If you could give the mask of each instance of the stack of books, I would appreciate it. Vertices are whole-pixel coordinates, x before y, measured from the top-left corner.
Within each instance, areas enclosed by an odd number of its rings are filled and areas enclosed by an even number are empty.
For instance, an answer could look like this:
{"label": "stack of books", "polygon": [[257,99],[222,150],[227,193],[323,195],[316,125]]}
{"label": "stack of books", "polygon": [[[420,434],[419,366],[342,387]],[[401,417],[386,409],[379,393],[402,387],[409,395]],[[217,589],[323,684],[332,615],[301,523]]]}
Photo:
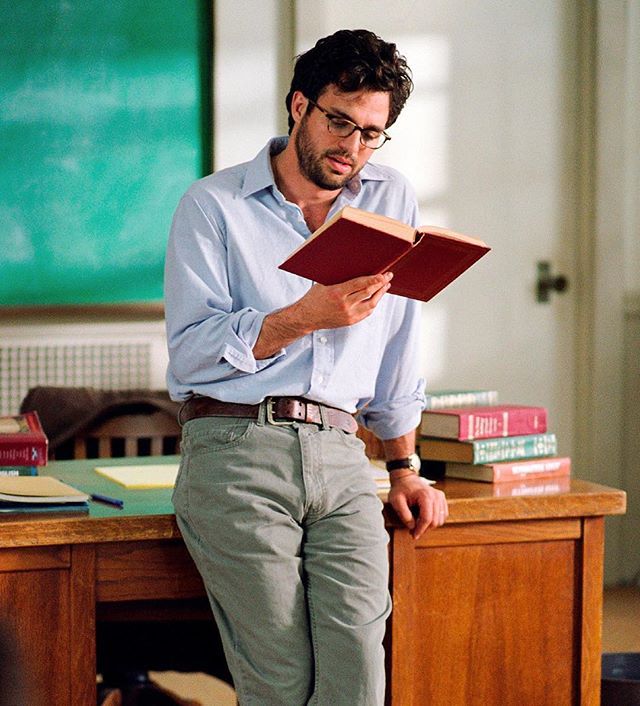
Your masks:
{"label": "stack of books", "polygon": [[89,495],[51,476],[39,475],[28,477],[0,477],[0,513],[16,513],[89,512]]}
{"label": "stack of books", "polygon": [[423,462],[422,473],[428,477],[446,477],[473,480],[497,484],[510,482],[568,478],[571,472],[571,461],[569,457],[559,456],[556,434],[548,430],[548,416],[546,407],[511,404],[498,404],[498,391],[488,390],[471,391],[450,391],[429,394],[422,417],[418,442],[418,452]]}
{"label": "stack of books", "polygon": [[39,471],[48,463],[48,440],[36,411],[29,411],[15,416],[0,416],[0,513],[71,512],[88,512],[88,495],[51,476],[40,475]]}
{"label": "stack of books", "polygon": [[48,456],[48,439],[43,429],[37,412],[32,411],[12,416],[0,416],[0,476],[29,476],[38,475],[38,469],[47,464]]}

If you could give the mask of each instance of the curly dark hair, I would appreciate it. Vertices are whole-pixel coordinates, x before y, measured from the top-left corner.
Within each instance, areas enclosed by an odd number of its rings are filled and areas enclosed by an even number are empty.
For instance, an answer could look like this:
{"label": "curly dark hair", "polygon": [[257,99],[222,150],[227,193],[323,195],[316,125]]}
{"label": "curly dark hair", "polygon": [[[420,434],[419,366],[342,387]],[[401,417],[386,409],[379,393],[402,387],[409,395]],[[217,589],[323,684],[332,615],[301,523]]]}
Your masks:
{"label": "curly dark hair", "polygon": [[289,117],[289,133],[295,125],[291,113],[291,103],[294,92],[298,91],[314,102],[328,85],[334,85],[342,92],[354,92],[360,90],[381,91],[390,93],[390,110],[386,127],[392,125],[399,115],[413,88],[411,72],[404,57],[398,53],[395,44],[386,42],[369,30],[360,29],[356,30],[340,30],[317,41],[314,47],[297,57],[290,89],[285,101]]}

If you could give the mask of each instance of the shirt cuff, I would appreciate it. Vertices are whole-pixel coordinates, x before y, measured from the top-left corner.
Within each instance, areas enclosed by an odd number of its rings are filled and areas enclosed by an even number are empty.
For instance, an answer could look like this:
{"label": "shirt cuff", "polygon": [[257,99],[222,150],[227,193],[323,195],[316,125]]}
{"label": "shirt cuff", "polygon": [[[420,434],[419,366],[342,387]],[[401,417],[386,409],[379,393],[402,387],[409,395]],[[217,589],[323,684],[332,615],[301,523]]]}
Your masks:
{"label": "shirt cuff", "polygon": [[385,440],[398,438],[416,429],[420,424],[422,411],[425,405],[424,384],[422,379],[414,393],[405,397],[372,407],[366,407],[358,417],[358,421],[380,439]]}
{"label": "shirt cuff", "polygon": [[245,310],[240,312],[230,328],[228,340],[224,344],[221,357],[231,365],[244,373],[253,374],[270,365],[273,361],[287,354],[284,347],[268,358],[257,360],[253,354],[253,349],[260,333],[266,313],[250,310]]}

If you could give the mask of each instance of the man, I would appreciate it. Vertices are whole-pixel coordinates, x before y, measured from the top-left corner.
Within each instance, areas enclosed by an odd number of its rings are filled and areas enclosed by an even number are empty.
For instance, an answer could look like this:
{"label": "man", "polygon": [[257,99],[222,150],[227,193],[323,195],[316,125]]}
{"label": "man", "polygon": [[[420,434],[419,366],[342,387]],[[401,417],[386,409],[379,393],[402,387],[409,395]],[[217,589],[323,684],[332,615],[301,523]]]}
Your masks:
{"label": "man", "polygon": [[322,286],[279,270],[277,266],[325,220],[347,204],[417,224],[416,200],[405,180],[394,170],[367,164],[374,150],[382,146],[412,87],[408,67],[394,47],[366,30],[343,31],[325,38],[298,58],[287,102],[291,136],[272,140],[254,160],[197,181],[182,199],[173,222],[166,264],[166,311],[170,360],[168,382],[172,398],[184,400],[182,462],[174,496],[177,519],[186,543],[204,579],[241,704],[300,706],[304,704],[376,706],[384,701],[383,635],[389,610],[387,540],[375,487],[352,414],[383,440],[391,477],[390,503],[415,537],[446,521],[446,497],[414,472],[414,434],[423,404],[423,383],[418,374],[419,304],[386,293],[392,273],[363,277],[334,286]]}

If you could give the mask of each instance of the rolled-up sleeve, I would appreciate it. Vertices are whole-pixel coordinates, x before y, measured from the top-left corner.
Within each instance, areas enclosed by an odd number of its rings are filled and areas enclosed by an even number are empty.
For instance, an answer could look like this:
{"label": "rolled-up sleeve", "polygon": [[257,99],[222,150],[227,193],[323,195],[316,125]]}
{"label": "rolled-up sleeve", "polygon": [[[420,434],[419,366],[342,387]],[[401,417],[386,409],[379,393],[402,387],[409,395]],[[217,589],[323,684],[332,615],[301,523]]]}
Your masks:
{"label": "rolled-up sleeve", "polygon": [[181,201],[175,213],[170,234],[165,264],[165,299],[168,345],[170,356],[170,374],[183,386],[203,384],[233,377],[254,374],[285,354],[284,349],[267,359],[255,360],[252,350],[259,336],[266,313],[247,307],[234,311],[228,280],[224,234],[219,224],[214,224],[193,197],[187,194]]}
{"label": "rolled-up sleeve", "polygon": [[396,308],[404,308],[404,315],[390,319],[396,323],[395,327],[389,329],[387,342],[383,353],[375,389],[375,395],[362,409],[359,420],[367,428],[382,440],[397,438],[417,428],[425,404],[424,383],[420,373],[421,307],[419,302],[396,298]]}

